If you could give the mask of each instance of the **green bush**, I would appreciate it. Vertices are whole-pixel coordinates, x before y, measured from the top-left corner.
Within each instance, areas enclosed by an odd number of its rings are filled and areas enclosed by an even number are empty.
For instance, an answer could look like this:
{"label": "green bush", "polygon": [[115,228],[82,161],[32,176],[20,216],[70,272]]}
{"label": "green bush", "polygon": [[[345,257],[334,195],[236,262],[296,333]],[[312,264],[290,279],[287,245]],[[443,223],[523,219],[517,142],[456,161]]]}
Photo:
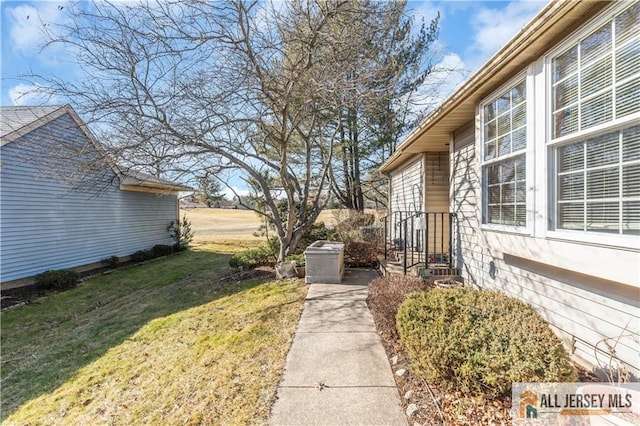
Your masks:
{"label": "green bush", "polygon": [[534,308],[518,300],[495,291],[481,291],[466,287],[446,289],[437,289],[424,293],[410,294],[400,308],[397,315],[397,325],[401,340],[407,349],[415,372],[430,382],[438,383],[446,389],[456,390],[489,397],[506,396],[510,394],[512,382],[563,382],[576,380],[576,374],[571,362],[561,343]]}
{"label": "green bush", "polygon": [[118,256],[117,256],[114,255],[107,258],[102,259],[100,262],[107,265],[112,268],[116,268],[119,264],[120,260]]}
{"label": "green bush", "polygon": [[229,265],[232,267],[237,267],[254,268],[258,266],[275,264],[275,253],[271,248],[265,247],[259,247],[234,254],[229,261]]}
{"label": "green bush", "polygon": [[174,248],[170,245],[159,244],[154,246],[153,246],[152,250],[154,257],[158,257],[165,256],[173,254]]}
{"label": "green bush", "polygon": [[60,289],[69,288],[75,286],[79,278],[78,272],[68,269],[64,269],[62,270],[49,270],[41,273],[35,276],[36,283],[43,288],[53,288]]}
{"label": "green bush", "polygon": [[306,264],[306,260],[304,255],[302,254],[291,254],[293,255],[286,256],[285,261],[294,261],[296,262],[296,266],[302,266]]}
{"label": "green bush", "polygon": [[139,263],[137,262],[142,262],[153,259],[156,257],[154,254],[153,250],[139,250],[130,255],[130,259],[132,262]]}
{"label": "green bush", "polygon": [[302,254],[306,249],[310,245],[316,241],[321,240],[337,240],[339,235],[333,230],[327,228],[324,222],[318,222],[311,225],[311,227],[304,231],[296,247],[295,254]]}
{"label": "green bush", "polygon": [[398,309],[409,293],[423,291],[425,287],[422,281],[416,277],[401,275],[392,275],[390,276],[377,278],[370,283],[368,289],[367,304],[374,318],[375,323],[378,330],[382,335],[391,340],[395,341],[399,338],[396,327],[396,316]]}

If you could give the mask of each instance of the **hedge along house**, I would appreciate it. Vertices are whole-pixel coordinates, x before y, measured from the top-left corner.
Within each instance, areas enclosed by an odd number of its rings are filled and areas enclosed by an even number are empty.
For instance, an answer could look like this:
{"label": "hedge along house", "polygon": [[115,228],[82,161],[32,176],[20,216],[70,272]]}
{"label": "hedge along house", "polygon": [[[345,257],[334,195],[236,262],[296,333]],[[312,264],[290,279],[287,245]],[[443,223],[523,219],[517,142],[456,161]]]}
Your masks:
{"label": "hedge along house", "polygon": [[[603,369],[621,366],[638,376],[640,364],[640,2],[617,2],[565,1],[550,3],[474,75],[418,126],[380,169],[390,177],[390,197],[387,236],[389,246],[404,253],[405,274],[412,262],[434,274],[440,268],[463,279],[466,285],[500,290],[534,305],[549,322],[572,354],[584,364]],[[444,225],[429,223],[444,216]],[[432,234],[437,228],[442,236]]]}
{"label": "hedge along house", "polygon": [[157,244],[174,244],[167,226],[179,219],[178,192],[191,189],[141,173],[121,170],[108,157],[102,147],[71,107],[67,106],[1,107],[0,208],[0,279],[3,289],[32,282],[28,278],[46,270],[95,266],[100,260],[113,256],[127,256],[138,250],[148,249]]}

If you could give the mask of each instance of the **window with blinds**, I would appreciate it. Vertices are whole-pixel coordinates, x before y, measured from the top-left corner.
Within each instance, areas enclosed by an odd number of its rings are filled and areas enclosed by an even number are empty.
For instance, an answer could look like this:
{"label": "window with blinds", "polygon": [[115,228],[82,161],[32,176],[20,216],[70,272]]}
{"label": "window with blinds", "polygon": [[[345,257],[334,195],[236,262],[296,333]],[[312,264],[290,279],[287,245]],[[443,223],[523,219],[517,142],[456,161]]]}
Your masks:
{"label": "window with blinds", "polygon": [[640,111],[640,10],[640,3],[635,3],[553,59],[551,63],[551,115],[551,143],[560,138],[559,143],[551,146],[555,161],[555,229],[617,234],[640,235],[640,126],[637,118]]}
{"label": "window with blinds", "polygon": [[526,223],[526,156],[524,152],[527,144],[526,133],[526,82],[523,78],[518,83],[483,105],[483,191],[485,195],[483,199],[483,223],[525,227]]}
{"label": "window with blinds", "polygon": [[640,3],[635,3],[625,11],[556,57],[552,61],[552,138],[558,138],[627,116],[640,111],[640,23]]}
{"label": "window with blinds", "polygon": [[640,124],[622,130],[564,145],[557,150],[558,173],[557,184],[557,227],[561,229],[603,232],[621,234],[640,234]]}

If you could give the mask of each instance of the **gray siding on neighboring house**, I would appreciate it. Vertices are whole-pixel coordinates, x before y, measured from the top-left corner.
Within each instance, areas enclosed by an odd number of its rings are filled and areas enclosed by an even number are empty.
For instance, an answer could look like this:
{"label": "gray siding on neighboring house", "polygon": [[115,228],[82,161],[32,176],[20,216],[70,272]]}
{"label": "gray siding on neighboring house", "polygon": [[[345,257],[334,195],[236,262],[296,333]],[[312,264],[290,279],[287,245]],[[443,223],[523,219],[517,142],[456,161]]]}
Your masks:
{"label": "gray siding on neighboring house", "polygon": [[3,282],[32,276],[45,270],[67,268],[90,264],[113,255],[124,256],[157,244],[173,244],[166,227],[177,217],[177,196],[119,190],[118,177],[110,170],[96,174],[91,186],[86,179],[80,188],[74,190],[60,174],[68,177],[74,172],[60,165],[63,161],[50,149],[58,142],[72,142],[79,146],[88,146],[86,136],[69,115],[65,114],[2,147],[0,225],[1,270],[0,277]]}
{"label": "gray siding on neighboring house", "polygon": [[[480,185],[473,133],[465,133],[458,137],[451,153],[452,181],[452,210],[458,217],[457,253],[458,265],[465,283],[483,288],[499,290],[521,299],[537,308],[544,318],[551,323],[568,348],[574,347],[573,354],[582,361],[595,366],[606,364],[606,353],[599,352],[597,360],[594,347],[607,348],[602,339],[613,338],[609,343],[615,343],[615,338],[622,336],[615,349],[617,355],[637,376],[640,372],[638,364],[638,349],[640,317],[640,303],[637,289],[610,281],[547,265],[532,258],[526,259],[508,254],[510,247],[498,247],[487,239],[489,231],[480,229],[478,199]],[[522,244],[534,244],[535,237],[522,236]],[[495,276],[491,272],[491,261],[495,267]],[[616,255],[615,249],[611,249],[610,257]]]}

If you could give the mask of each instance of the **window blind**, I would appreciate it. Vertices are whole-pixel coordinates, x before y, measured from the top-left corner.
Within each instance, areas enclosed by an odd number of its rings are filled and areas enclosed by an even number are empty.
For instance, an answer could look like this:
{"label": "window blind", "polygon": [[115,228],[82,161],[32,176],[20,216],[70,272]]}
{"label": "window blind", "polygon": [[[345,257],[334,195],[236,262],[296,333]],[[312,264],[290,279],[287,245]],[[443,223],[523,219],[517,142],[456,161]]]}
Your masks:
{"label": "window blind", "polygon": [[640,35],[640,3],[636,3],[625,11],[552,60],[552,108],[553,122],[552,137],[556,138],[572,134],[640,111]]}
{"label": "window blind", "polygon": [[640,126],[636,125],[622,130],[564,145],[557,149],[557,167],[558,171],[556,192],[558,204],[557,215],[557,228],[564,229],[631,234],[640,234]]}
{"label": "window blind", "polygon": [[526,164],[524,151],[527,143],[526,136],[526,79],[519,82],[483,106],[483,131],[484,163],[483,169],[484,209],[484,223],[514,226],[526,226]]}

